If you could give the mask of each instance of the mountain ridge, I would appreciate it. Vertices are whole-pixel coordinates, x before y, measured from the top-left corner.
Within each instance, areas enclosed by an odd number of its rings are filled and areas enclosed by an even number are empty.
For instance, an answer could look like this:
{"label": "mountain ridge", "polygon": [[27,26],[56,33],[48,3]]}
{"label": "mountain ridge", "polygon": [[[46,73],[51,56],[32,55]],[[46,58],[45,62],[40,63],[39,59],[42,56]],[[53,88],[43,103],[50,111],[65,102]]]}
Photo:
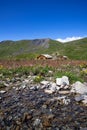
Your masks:
{"label": "mountain ridge", "polygon": [[80,59],[87,60],[87,38],[79,39],[80,40],[71,41],[66,43],[62,43],[55,40],[53,40],[49,38],[43,38],[41,39],[25,40],[21,40],[15,41],[9,40],[1,41],[0,44],[0,59],[9,58],[32,58],[30,57],[34,58],[37,54],[38,55],[42,53],[55,54],[66,55],[71,59]]}

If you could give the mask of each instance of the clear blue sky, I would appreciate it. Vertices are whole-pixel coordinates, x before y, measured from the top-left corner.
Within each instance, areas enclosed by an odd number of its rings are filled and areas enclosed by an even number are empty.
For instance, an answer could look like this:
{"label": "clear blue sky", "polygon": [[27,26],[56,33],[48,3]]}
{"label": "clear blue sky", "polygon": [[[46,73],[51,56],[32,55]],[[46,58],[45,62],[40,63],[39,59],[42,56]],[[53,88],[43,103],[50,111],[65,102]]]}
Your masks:
{"label": "clear blue sky", "polygon": [[87,0],[0,0],[0,41],[3,40],[12,40],[25,39],[44,38],[50,38],[54,39],[61,38],[76,36],[82,36],[80,37],[87,36]]}

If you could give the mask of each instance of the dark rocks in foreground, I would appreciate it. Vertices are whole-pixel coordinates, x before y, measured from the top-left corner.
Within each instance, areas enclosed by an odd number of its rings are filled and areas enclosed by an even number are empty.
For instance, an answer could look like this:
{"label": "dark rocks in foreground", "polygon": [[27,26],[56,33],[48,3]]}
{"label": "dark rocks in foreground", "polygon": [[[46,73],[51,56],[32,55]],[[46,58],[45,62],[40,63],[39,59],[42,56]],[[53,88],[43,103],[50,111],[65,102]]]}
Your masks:
{"label": "dark rocks in foreground", "polygon": [[49,93],[45,92],[49,86],[48,82],[45,86],[41,84],[33,84],[28,80],[22,81],[18,79],[19,80],[15,81],[12,85],[9,80],[8,82],[9,86],[7,85],[6,89],[1,91],[0,96],[0,130],[87,130],[87,106],[83,104],[79,101],[81,101],[83,97],[81,96],[80,98],[79,96],[75,97],[76,96],[75,93],[71,93],[70,91],[70,87],[65,90],[59,90],[53,91],[55,87],[54,88],[55,84],[52,84],[52,93]]}

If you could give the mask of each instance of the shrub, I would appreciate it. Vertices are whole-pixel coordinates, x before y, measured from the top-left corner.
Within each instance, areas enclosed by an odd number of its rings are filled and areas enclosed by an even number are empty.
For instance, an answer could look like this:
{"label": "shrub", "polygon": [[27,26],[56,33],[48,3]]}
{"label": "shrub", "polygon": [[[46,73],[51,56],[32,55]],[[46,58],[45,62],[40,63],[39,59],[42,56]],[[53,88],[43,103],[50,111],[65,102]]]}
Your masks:
{"label": "shrub", "polygon": [[37,76],[33,79],[35,80],[33,81],[38,83],[43,80],[43,77],[41,76]]}

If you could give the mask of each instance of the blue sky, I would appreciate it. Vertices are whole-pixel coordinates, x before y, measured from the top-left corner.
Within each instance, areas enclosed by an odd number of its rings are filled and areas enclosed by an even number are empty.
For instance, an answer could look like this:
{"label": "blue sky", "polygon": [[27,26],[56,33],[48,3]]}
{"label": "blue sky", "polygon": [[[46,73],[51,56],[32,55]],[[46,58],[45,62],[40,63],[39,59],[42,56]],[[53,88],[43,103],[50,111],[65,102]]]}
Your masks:
{"label": "blue sky", "polygon": [[70,37],[86,37],[87,35],[87,0],[0,0],[0,41],[3,40],[13,40],[26,39],[45,38],[50,38],[54,39]]}

